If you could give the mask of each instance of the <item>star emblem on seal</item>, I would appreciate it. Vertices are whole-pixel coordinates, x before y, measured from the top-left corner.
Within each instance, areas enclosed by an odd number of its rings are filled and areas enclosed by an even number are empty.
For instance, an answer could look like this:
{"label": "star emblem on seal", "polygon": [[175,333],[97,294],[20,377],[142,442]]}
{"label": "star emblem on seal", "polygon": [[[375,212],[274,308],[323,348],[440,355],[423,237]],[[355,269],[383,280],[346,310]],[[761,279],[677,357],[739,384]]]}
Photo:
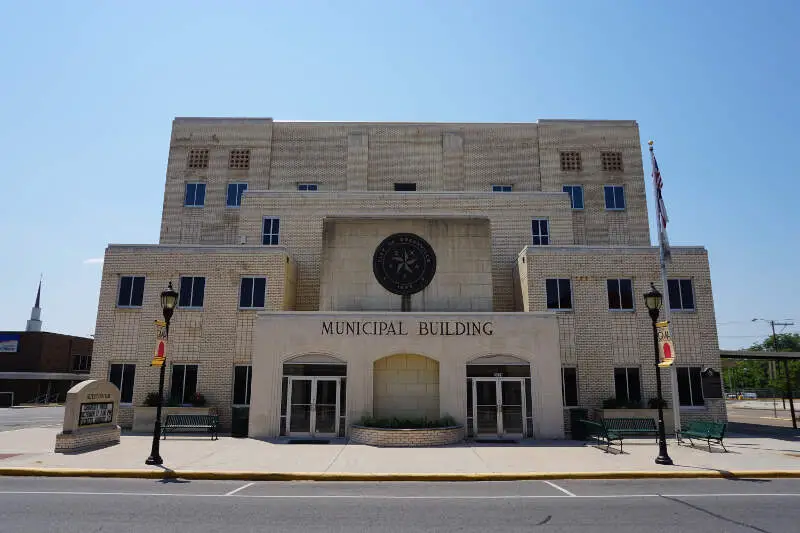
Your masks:
{"label": "star emblem on seal", "polygon": [[417,235],[408,233],[398,233],[388,237],[379,244],[373,256],[373,272],[378,282],[385,288],[394,294],[407,295],[422,291],[432,281],[436,268],[436,257],[433,249],[429,243]]}

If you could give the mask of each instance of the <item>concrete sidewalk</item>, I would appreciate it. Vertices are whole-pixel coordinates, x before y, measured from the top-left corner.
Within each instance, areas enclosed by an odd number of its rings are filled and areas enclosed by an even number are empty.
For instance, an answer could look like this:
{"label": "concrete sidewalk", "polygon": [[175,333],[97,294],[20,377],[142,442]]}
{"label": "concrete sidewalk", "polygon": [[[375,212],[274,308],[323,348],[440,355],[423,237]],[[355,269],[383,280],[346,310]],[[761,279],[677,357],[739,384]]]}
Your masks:
{"label": "concrete sidewalk", "polygon": [[80,475],[140,477],[178,477],[248,479],[350,479],[354,480],[403,479],[504,479],[627,477],[722,477],[731,475],[769,477],[787,476],[800,477],[800,439],[756,438],[732,435],[725,441],[729,454],[714,446],[710,454],[705,446],[678,446],[674,440],[669,440],[669,453],[675,463],[672,467],[653,464],[658,449],[654,438],[625,440],[623,454],[605,453],[604,449],[576,441],[532,441],[520,444],[463,443],[451,446],[427,448],[381,448],[352,444],[289,444],[223,437],[214,442],[204,435],[178,435],[161,441],[162,468],[143,464],[149,454],[152,438],[145,435],[123,435],[120,445],[74,455],[55,454],[53,450],[57,428],[32,428],[0,433],[0,475]]}

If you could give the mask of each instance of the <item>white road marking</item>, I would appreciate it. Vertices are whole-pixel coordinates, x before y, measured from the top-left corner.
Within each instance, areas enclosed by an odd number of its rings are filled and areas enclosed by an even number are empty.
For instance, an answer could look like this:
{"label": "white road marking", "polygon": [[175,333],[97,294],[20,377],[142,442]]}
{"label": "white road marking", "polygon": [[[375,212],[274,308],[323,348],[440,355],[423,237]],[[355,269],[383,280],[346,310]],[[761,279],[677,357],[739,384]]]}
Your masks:
{"label": "white road marking", "polygon": [[244,485],[225,494],[225,496],[230,496],[234,495],[238,492],[251,486],[255,484],[255,482],[251,482]]}
{"label": "white road marking", "polygon": [[568,496],[572,497],[576,497],[576,494],[575,494],[564,488],[555,483],[552,482],[548,480],[543,480],[544,483],[562,492]]}
{"label": "white road marking", "polygon": [[[231,496],[233,498],[282,499],[361,499],[384,500],[445,500],[504,499],[565,499],[560,495],[463,495],[445,496],[403,496],[381,495],[365,495],[361,494],[345,495],[334,494],[330,495],[264,495],[243,494]],[[623,499],[672,497],[676,498],[715,497],[800,497],[800,493],[715,493],[713,494],[621,494],[599,495],[573,495],[579,499]],[[163,493],[111,492],[36,491],[0,491],[0,495],[62,495],[85,496],[119,496],[184,497],[218,498],[227,496],[227,494],[197,494]]]}

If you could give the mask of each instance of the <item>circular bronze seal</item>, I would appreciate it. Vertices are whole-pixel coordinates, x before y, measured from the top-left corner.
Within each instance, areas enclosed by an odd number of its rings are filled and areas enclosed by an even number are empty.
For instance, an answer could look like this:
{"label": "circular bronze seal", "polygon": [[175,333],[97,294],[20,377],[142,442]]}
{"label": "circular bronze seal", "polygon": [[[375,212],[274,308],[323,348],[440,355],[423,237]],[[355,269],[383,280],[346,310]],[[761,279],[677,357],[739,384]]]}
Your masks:
{"label": "circular bronze seal", "polygon": [[398,233],[390,236],[383,240],[374,252],[373,259],[373,272],[378,282],[385,288],[394,294],[403,295],[409,295],[422,291],[432,280],[436,270],[436,257],[433,249],[428,242],[416,235],[408,233]]}

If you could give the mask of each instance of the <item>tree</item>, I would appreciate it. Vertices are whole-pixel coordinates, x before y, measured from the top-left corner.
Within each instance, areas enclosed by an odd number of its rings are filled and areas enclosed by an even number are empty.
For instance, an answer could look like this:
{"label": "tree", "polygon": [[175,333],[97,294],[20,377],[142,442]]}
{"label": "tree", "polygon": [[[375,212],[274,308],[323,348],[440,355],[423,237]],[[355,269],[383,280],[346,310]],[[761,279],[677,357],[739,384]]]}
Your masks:
{"label": "tree", "polygon": [[[723,378],[727,386],[734,388],[728,392],[736,392],[740,389],[770,389],[784,393],[786,384],[784,367],[782,363],[777,364],[775,379],[769,380],[769,362],[762,360],[738,360],[727,368],[723,367]],[[773,351],[773,345],[776,344],[779,352],[785,351],[800,352],[800,334],[794,333],[782,333],[776,335],[774,341],[771,335],[763,340],[750,346],[747,350],[760,352]],[[794,390],[800,385],[800,360],[789,361],[789,370]]]}
{"label": "tree", "polygon": [[[785,351],[800,352],[800,334],[796,333],[782,333],[776,335],[774,341],[772,336],[767,337],[764,341],[754,344],[748,349],[752,351]],[[773,345],[775,343],[777,343],[778,350],[774,350]]]}

